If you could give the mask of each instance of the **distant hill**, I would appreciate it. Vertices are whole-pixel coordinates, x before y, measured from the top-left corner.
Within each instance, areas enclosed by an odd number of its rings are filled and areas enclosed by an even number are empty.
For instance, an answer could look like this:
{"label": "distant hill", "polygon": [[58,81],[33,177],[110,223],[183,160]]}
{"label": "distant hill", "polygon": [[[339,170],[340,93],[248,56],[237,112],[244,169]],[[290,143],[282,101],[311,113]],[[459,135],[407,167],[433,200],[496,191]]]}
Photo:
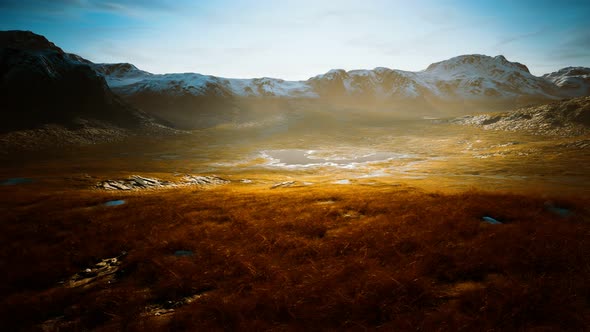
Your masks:
{"label": "distant hill", "polygon": [[488,129],[528,132],[534,134],[542,135],[575,136],[590,134],[590,97],[581,97],[573,99],[556,102],[544,105],[523,108],[508,112],[491,114],[475,115],[466,116],[452,120],[452,122],[460,124],[478,126]]}
{"label": "distant hill", "polygon": [[185,129],[205,128],[227,123],[242,123],[277,116],[290,117],[310,110],[345,115],[347,110],[404,118],[454,116],[489,110],[506,110],[526,105],[541,104],[566,98],[590,95],[589,68],[570,67],[539,77],[532,75],[524,64],[508,61],[504,56],[463,55],[432,64],[422,71],[414,72],[379,67],[371,70],[332,70],[304,81],[288,81],[272,78],[234,79],[192,73],[154,74],[141,70],[129,63],[109,64],[95,64],[76,55],[66,53],[44,37],[25,31],[0,31],[0,96],[6,106],[1,109],[4,120],[0,126],[0,131],[36,128],[48,123],[62,125],[68,128],[110,126],[133,129],[168,124]]}
{"label": "distant hill", "polygon": [[[474,54],[458,56],[447,60],[432,64],[426,70],[415,72],[378,68],[371,70],[335,70],[313,77],[306,81],[287,81],[273,78],[231,79],[192,73],[158,75],[142,71],[130,64],[98,64],[93,66],[107,81],[112,88],[124,95],[131,95],[147,91],[181,95],[189,94],[246,97],[269,97],[318,98],[332,96],[345,96],[370,97],[378,99],[406,99],[427,97],[450,101],[461,99],[484,100],[493,98],[512,99],[527,97],[552,99],[570,96],[571,92],[558,78],[572,74],[572,70],[565,72],[568,68],[540,77],[533,76],[525,65],[515,62],[511,62],[501,55],[494,57]],[[590,72],[589,68],[576,67],[577,72],[586,71],[586,77]],[[587,90],[580,90],[577,96],[589,94]],[[585,82],[586,88],[590,87],[590,83]]]}
{"label": "distant hill", "polygon": [[567,67],[555,72],[543,75],[543,78],[550,81],[559,87],[560,93],[565,96],[571,97],[584,96],[590,95],[590,68],[582,67]]}
{"label": "distant hill", "polygon": [[[539,77],[532,75],[524,64],[509,61],[501,55],[493,57],[475,54],[459,56],[433,64],[423,71],[413,72],[384,68],[346,71],[339,69],[315,76],[305,81],[288,81],[272,78],[232,79],[193,73],[165,74],[152,74],[141,70],[130,64],[97,64],[92,67],[104,77],[112,89],[138,107],[178,124],[197,127],[204,127],[231,119],[237,113],[246,114],[253,108],[267,107],[268,100],[286,100],[278,110],[284,110],[285,106],[297,109],[298,102],[317,103],[318,107],[353,108],[389,111],[392,116],[412,117],[466,114],[476,111],[509,109],[519,106],[542,103],[563,98],[590,95],[588,79],[580,79],[562,71]],[[571,82],[575,79],[577,83],[575,90]],[[569,84],[562,84],[565,79]]]}

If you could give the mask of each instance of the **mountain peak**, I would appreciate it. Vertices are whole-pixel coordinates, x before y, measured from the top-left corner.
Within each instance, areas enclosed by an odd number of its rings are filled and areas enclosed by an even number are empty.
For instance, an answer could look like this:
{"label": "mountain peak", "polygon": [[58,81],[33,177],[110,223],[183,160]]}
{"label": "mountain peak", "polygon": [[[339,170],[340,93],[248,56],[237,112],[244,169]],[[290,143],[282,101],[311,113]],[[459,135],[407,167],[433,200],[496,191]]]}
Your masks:
{"label": "mountain peak", "polygon": [[566,67],[557,71],[543,75],[543,78],[553,83],[565,91],[568,96],[586,95],[590,94],[590,68],[584,67]]}
{"label": "mountain peak", "polygon": [[331,80],[336,78],[343,79],[341,78],[347,75],[347,74],[346,70],[342,69],[332,69],[330,70],[324,74],[320,74],[315,76],[311,78],[316,80],[321,79],[327,79]]}
{"label": "mountain peak", "polygon": [[64,51],[53,43],[47,40],[44,36],[38,35],[30,31],[14,30],[9,31],[0,31],[0,48],[11,48],[21,50],[30,51],[53,50],[63,55]]}
{"label": "mountain peak", "polygon": [[114,64],[96,64],[95,67],[102,73],[106,75],[120,75],[136,71],[140,71],[139,70],[135,65],[128,63],[116,63]]}
{"label": "mountain peak", "polygon": [[503,55],[498,55],[494,57],[480,54],[469,54],[467,55],[462,55],[438,62],[432,64],[427,67],[426,72],[443,72],[452,73],[470,70],[484,71],[485,72],[501,68],[504,70],[510,69],[530,74],[530,72],[526,66],[520,63],[507,60]]}
{"label": "mountain peak", "polygon": [[590,68],[586,67],[577,67],[569,66],[571,67],[566,67],[562,68],[557,71],[543,75],[543,77],[550,78],[556,76],[563,75],[574,76],[578,76],[585,75],[590,76]]}
{"label": "mountain peak", "polygon": [[502,55],[498,55],[493,58],[496,60],[498,60],[502,62],[508,62],[506,58]]}

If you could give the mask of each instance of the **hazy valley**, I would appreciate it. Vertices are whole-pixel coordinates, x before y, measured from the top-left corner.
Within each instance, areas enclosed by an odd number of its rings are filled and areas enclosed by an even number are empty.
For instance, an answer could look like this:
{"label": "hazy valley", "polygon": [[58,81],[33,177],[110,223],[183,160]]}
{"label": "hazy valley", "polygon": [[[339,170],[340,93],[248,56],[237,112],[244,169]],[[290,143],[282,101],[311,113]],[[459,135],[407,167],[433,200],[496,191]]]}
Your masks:
{"label": "hazy valley", "polygon": [[233,79],[197,74],[151,74],[130,64],[97,64],[66,52],[43,37],[30,32],[0,31],[0,97],[3,101],[0,130],[0,209],[5,246],[0,255],[5,275],[1,281],[0,322],[10,330],[289,330],[329,329],[460,330],[583,330],[590,320],[589,256],[590,148],[590,68],[569,67],[541,76],[533,76],[526,66],[501,56],[463,55],[432,64],[422,71],[414,72],[379,67],[372,70],[333,70],[301,82],[271,78]]}

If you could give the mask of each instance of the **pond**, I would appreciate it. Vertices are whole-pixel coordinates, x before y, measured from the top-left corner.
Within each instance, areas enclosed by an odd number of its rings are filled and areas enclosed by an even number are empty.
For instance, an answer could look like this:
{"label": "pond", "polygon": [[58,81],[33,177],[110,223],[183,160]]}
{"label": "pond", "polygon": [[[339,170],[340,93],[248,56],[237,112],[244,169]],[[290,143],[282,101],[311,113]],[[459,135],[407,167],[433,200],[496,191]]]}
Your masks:
{"label": "pond", "polygon": [[124,200],[112,200],[105,203],[104,202],[104,206],[105,206],[109,207],[122,205],[126,203],[126,201]]}
{"label": "pond", "polygon": [[283,150],[267,150],[261,152],[262,157],[271,161],[268,165],[275,166],[299,167],[320,166],[328,166],[351,167],[357,164],[376,162],[382,162],[397,159],[410,158],[410,155],[387,152],[375,152],[363,154],[350,154],[350,153],[339,155],[331,154],[326,151],[291,149]]}
{"label": "pond", "polygon": [[32,179],[28,178],[9,178],[0,182],[0,185],[12,185],[23,184],[32,183],[33,181]]}

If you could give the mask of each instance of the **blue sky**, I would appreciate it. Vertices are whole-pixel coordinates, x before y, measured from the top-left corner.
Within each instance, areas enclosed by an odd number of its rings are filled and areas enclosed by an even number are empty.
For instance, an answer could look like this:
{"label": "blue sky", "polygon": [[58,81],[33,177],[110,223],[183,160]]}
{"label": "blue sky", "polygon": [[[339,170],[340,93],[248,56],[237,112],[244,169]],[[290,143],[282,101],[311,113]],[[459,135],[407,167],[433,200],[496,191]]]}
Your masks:
{"label": "blue sky", "polygon": [[45,36],[68,52],[76,53],[94,62],[130,62],[145,70],[156,73],[179,72],[195,72],[227,77],[277,77],[287,79],[305,79],[334,68],[352,69],[386,67],[407,70],[422,70],[431,63],[462,54],[504,55],[510,60],[526,64],[533,74],[540,75],[567,66],[590,66],[590,1],[564,1],[528,0],[512,1],[416,0],[412,1],[380,0],[351,1],[347,0],[242,0],[192,1],[136,0],[120,1],[98,0],[0,0],[0,30],[29,30]]}

